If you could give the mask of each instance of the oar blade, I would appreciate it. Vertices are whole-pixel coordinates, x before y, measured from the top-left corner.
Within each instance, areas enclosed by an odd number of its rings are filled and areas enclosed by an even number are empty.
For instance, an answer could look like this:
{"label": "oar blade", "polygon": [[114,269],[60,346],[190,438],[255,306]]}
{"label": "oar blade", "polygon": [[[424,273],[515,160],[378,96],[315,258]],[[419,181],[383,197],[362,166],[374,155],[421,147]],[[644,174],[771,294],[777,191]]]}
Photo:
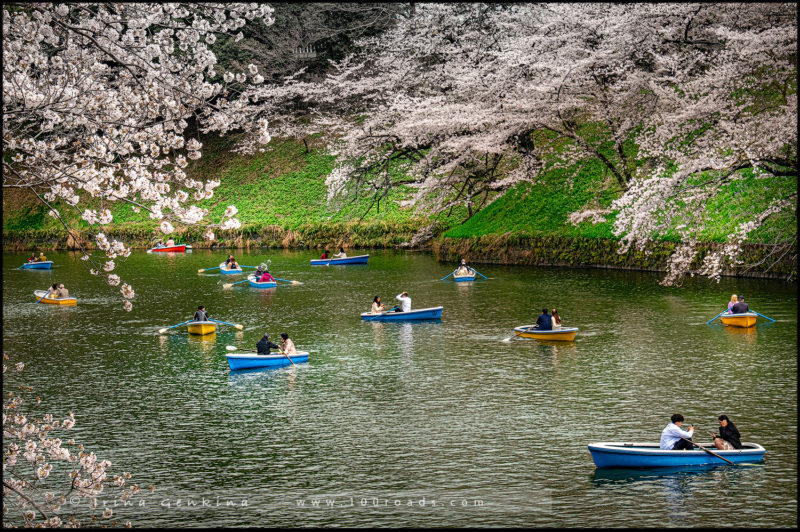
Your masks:
{"label": "oar blade", "polygon": [[226,348],[229,351],[235,351],[239,349],[236,346],[228,345],[227,344]]}
{"label": "oar blade", "polygon": [[228,289],[232,287],[233,285],[233,283],[225,283],[223,286],[223,288]]}
{"label": "oar blade", "polygon": [[244,327],[240,324],[235,324],[234,327],[239,330],[242,330],[243,328]]}
{"label": "oar blade", "polygon": [[168,328],[163,328],[158,330],[159,334],[163,334],[167,332]]}

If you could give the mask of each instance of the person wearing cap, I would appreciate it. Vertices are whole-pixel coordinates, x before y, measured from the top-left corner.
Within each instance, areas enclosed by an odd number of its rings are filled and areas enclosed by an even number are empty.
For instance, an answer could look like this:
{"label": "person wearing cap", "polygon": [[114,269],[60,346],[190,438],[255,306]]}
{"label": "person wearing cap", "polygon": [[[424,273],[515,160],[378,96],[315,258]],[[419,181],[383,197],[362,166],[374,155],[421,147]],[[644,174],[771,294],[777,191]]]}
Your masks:
{"label": "person wearing cap", "polygon": [[405,291],[400,294],[396,296],[396,300],[401,301],[401,307],[395,311],[399,312],[411,312],[411,299]]}
{"label": "person wearing cap", "polygon": [[542,314],[538,316],[537,322],[535,328],[539,330],[552,330],[552,319],[548,312],[548,308],[542,308]]}
{"label": "person wearing cap", "polygon": [[197,322],[202,321],[209,321],[209,318],[204,306],[200,305],[195,313],[193,320]]}
{"label": "person wearing cap", "polygon": [[270,349],[280,349],[280,346],[270,341],[270,337],[268,333],[265,333],[261,340],[257,344],[257,355],[270,355]]}
{"label": "person wearing cap", "polygon": [[289,339],[288,333],[284,332],[280,334],[281,339],[281,349],[284,354],[296,354],[297,351],[293,342],[291,339]]}
{"label": "person wearing cap", "polygon": [[739,295],[738,297],[738,301],[731,307],[730,312],[732,314],[740,314],[749,312],[749,307],[745,301],[743,296]]}
{"label": "person wearing cap", "polygon": [[660,443],[660,449],[665,450],[692,450],[694,445],[690,442],[685,440],[691,440],[693,435],[693,426],[690,425],[688,431],[682,430],[681,426],[684,420],[682,414],[672,414],[671,421],[662,432]]}

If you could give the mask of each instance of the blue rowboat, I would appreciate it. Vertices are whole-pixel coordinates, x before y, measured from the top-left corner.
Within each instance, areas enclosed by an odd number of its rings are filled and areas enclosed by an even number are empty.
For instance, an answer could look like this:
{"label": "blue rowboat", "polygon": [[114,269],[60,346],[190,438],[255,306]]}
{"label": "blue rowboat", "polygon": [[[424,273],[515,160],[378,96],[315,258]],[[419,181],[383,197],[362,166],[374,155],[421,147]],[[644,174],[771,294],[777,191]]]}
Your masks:
{"label": "blue rowboat", "polygon": [[367,264],[369,255],[368,255],[363,255],[344,258],[336,259],[313,259],[310,261],[312,266],[315,265],[336,265],[359,264]]}
{"label": "blue rowboat", "polygon": [[22,269],[35,269],[50,270],[54,261],[39,261],[37,262],[29,262],[22,265]]}
{"label": "blue rowboat", "polygon": [[391,312],[387,311],[378,314],[374,314],[370,312],[362,313],[360,319],[368,321],[397,321],[420,320],[426,320],[441,319],[443,306],[414,310],[407,312]]}
{"label": "blue rowboat", "polygon": [[277,286],[277,281],[259,282],[254,280],[256,275],[252,274],[247,277],[249,286],[262,289],[273,288]]}
{"label": "blue rowboat", "polygon": [[453,277],[454,281],[457,282],[474,281],[476,276],[475,272],[474,274],[458,277]]}
{"label": "blue rowboat", "polygon": [[240,268],[236,269],[229,269],[224,266],[226,266],[224,262],[219,264],[219,268],[221,273],[224,274],[239,274],[243,272],[244,271]]}
{"label": "blue rowboat", "polygon": [[[597,467],[602,468],[645,468],[710,465],[730,465],[723,460],[701,449],[690,450],[661,450],[659,444],[646,443],[599,442],[590,444],[588,448]],[[742,443],[743,448],[735,450],[717,450],[712,443],[701,444],[708,449],[734,463],[748,463],[762,461],[766,450],[760,445],[752,443]]]}
{"label": "blue rowboat", "polygon": [[[298,363],[308,362],[309,356],[309,352],[298,352],[295,354],[288,355],[280,354],[260,355],[252,353],[230,353],[226,355],[230,369],[234,370],[258,368],[275,368],[289,365],[293,362]],[[292,362],[287,359],[287,356],[291,358]]]}

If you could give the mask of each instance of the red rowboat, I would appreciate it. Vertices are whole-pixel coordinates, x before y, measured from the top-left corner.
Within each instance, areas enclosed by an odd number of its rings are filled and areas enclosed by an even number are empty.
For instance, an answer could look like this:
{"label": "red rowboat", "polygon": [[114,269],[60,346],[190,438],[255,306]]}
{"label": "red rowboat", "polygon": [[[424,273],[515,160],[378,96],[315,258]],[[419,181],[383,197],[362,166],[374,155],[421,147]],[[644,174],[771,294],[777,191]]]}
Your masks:
{"label": "red rowboat", "polygon": [[191,250],[191,245],[181,244],[167,247],[152,248],[147,252],[186,252],[187,248]]}

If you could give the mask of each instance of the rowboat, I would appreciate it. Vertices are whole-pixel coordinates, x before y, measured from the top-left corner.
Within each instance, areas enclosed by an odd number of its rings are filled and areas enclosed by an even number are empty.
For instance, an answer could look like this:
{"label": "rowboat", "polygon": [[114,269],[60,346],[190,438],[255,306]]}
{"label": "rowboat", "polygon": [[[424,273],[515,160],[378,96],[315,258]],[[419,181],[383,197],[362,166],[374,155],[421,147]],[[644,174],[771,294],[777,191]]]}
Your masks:
{"label": "rowboat", "polygon": [[457,276],[454,274],[453,278],[455,282],[475,281],[476,273],[473,269],[472,272],[473,273],[461,276]]}
{"label": "rowboat", "polygon": [[216,322],[210,321],[198,321],[196,322],[191,322],[187,324],[188,332],[189,334],[204,335],[216,332]]}
{"label": "rowboat", "polygon": [[277,281],[259,282],[255,280],[255,276],[256,275],[252,274],[247,277],[249,286],[262,289],[277,287]]}
{"label": "rowboat", "polygon": [[38,261],[36,262],[28,262],[22,265],[22,269],[35,269],[50,270],[54,261]]}
{"label": "rowboat", "polygon": [[730,314],[727,312],[721,315],[720,318],[723,324],[738,327],[750,327],[755,326],[758,314],[751,312],[737,314]]}
{"label": "rowboat", "polygon": [[535,325],[526,325],[522,326],[516,327],[514,329],[516,335],[525,338],[532,338],[540,340],[573,341],[578,330],[578,328],[570,328],[564,327],[557,330],[540,330],[534,329]]}
{"label": "rowboat", "polygon": [[369,255],[368,255],[363,255],[343,258],[337,259],[313,259],[310,261],[312,266],[315,265],[335,265],[358,264],[367,264]]}
{"label": "rowboat", "polygon": [[166,247],[156,247],[152,248],[147,252],[185,252],[192,249],[192,245],[180,244],[175,245]]}
{"label": "rowboat", "polygon": [[[309,352],[300,352],[289,355],[279,354],[261,355],[250,353],[230,353],[226,355],[230,369],[234,370],[258,368],[275,368],[289,365],[293,362],[298,363],[308,362],[309,356]],[[287,357],[291,357],[291,362]]]}
{"label": "rowboat", "polygon": [[224,262],[219,264],[219,268],[221,273],[224,274],[239,274],[243,272],[243,271],[241,267],[237,269],[229,269],[224,266],[226,266]]}
{"label": "rowboat", "polygon": [[[589,444],[588,448],[597,467],[602,468],[643,468],[708,465],[723,465],[728,463],[701,449],[691,450],[662,450],[657,443],[598,442]],[[766,450],[760,445],[752,443],[742,443],[743,448],[735,450],[716,450],[712,443],[701,444],[708,449],[734,463],[746,463],[762,461]]]}
{"label": "rowboat", "polygon": [[72,306],[77,305],[77,299],[73,297],[65,298],[53,298],[49,297],[42,299],[41,298],[47,293],[47,290],[35,290],[34,294],[37,300],[41,299],[41,302],[45,304],[62,305],[67,305]]}
{"label": "rowboat", "polygon": [[361,319],[368,321],[397,321],[420,320],[425,320],[440,319],[442,314],[443,306],[414,310],[407,312],[384,311],[378,314],[374,314],[370,312],[361,313]]}

